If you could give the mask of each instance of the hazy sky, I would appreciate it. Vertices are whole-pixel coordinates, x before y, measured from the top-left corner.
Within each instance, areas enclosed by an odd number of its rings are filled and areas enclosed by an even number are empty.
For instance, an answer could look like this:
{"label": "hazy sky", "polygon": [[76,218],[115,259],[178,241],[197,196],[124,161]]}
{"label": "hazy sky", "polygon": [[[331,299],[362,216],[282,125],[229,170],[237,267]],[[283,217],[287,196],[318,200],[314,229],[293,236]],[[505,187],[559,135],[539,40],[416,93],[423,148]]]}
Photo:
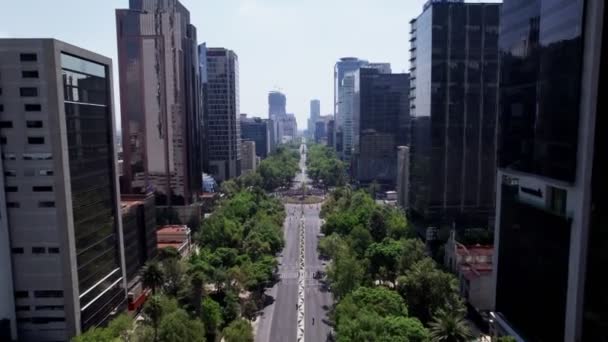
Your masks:
{"label": "hazy sky", "polygon": [[[287,111],[296,113],[299,129],[305,128],[309,112],[309,100],[315,98],[321,100],[321,115],[332,113],[333,89],[333,65],[342,56],[354,56],[376,62],[390,62],[394,73],[406,71],[409,66],[409,20],[419,15],[426,0],[180,0],[190,10],[192,23],[197,27],[199,42],[207,42],[209,47],[224,47],[234,50],[239,55],[240,71],[240,107],[242,113],[267,117],[267,92],[278,88],[287,95]],[[117,83],[115,8],[128,8],[128,0],[20,0],[4,2],[0,14],[0,37],[43,37],[56,38],[110,57],[114,60],[114,79]],[[116,84],[115,104],[119,104]],[[115,112],[121,113],[118,105]]]}

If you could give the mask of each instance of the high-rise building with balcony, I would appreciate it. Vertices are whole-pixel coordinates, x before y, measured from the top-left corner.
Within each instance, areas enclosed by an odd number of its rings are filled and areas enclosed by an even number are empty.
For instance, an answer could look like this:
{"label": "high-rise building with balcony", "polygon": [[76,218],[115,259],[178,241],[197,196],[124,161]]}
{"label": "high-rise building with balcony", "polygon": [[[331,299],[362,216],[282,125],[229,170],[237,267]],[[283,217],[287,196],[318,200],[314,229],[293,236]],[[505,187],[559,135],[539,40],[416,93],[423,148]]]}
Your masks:
{"label": "high-rise building with balcony", "polygon": [[411,21],[410,113],[417,121],[413,126],[411,152],[411,186],[409,208],[414,215],[434,224],[447,223],[487,225],[493,220],[496,166],[495,161],[498,79],[498,51],[497,47],[500,3],[466,3],[462,1],[429,1],[420,15]]}
{"label": "high-rise building with balcony", "polygon": [[[352,173],[354,179],[363,184],[367,184],[374,181],[392,188],[395,186],[397,178],[397,147],[409,144],[410,119],[409,112],[409,74],[400,74],[382,73],[383,69],[375,68],[361,67],[358,71],[346,74],[343,80],[345,94],[349,89],[346,84],[352,78],[353,100],[342,103],[346,113],[351,108],[353,124],[342,126],[346,130],[351,126],[354,133],[352,138],[353,162]],[[345,149],[349,144],[345,135],[344,143]]]}
{"label": "high-rise building with balcony", "polygon": [[494,333],[511,335],[526,341],[606,341],[608,322],[606,279],[608,238],[606,227],[606,149],[608,145],[606,120],[608,80],[608,36],[606,3],[601,1],[505,0],[502,6],[499,45],[500,61],[500,89],[498,137],[498,175],[495,244],[495,263],[496,288],[494,322]]}
{"label": "high-rise building with balcony", "polygon": [[206,67],[207,87],[205,114],[205,120],[206,138],[210,172],[218,182],[241,176],[241,138],[239,118],[239,76],[238,57],[235,52],[224,48],[206,48],[207,63]]}
{"label": "high-rise building with balcony", "polygon": [[202,94],[200,83],[196,29],[190,22],[190,13],[178,0],[130,0],[128,9],[116,9],[118,56],[120,79],[124,172],[128,193],[142,193],[155,192],[158,205],[188,205],[195,202],[201,186],[203,152],[202,145]]}
{"label": "high-rise building with balcony", "polygon": [[9,324],[0,324],[1,340],[40,341],[65,341],[86,329],[104,323],[114,309],[126,301],[126,282],[117,169],[117,158],[114,141],[115,129],[112,84],[112,60],[54,39],[0,39],[0,133],[2,156],[0,164],[0,268],[2,275],[0,282],[0,320],[8,319]]}

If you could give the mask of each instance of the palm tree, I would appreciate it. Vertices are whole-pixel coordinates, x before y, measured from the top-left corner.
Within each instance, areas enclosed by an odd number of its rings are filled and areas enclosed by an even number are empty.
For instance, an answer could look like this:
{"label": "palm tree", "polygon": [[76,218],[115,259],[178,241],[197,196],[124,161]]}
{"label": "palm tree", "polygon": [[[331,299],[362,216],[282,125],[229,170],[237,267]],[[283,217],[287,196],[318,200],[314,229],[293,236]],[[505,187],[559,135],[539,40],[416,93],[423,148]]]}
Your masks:
{"label": "palm tree", "polygon": [[455,312],[447,312],[443,310],[439,310],[434,317],[432,323],[429,323],[430,329],[431,341],[436,342],[465,342],[470,340],[473,336],[470,329],[461,313]]}
{"label": "palm tree", "polygon": [[163,285],[164,281],[164,275],[159,263],[155,261],[151,261],[146,264],[143,269],[142,274],[142,282],[144,286],[152,289],[152,293],[156,295],[156,289]]}

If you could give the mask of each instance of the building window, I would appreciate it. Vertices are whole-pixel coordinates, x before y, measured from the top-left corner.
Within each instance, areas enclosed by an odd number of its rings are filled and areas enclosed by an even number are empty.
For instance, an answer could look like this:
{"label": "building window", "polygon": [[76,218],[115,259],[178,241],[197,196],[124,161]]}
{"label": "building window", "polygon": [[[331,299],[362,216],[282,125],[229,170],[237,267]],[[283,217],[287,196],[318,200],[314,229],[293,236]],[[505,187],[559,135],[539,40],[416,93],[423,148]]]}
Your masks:
{"label": "building window", "polygon": [[21,53],[20,56],[20,61],[23,62],[32,62],[37,61],[37,54],[33,53]]}
{"label": "building window", "polygon": [[2,160],[16,160],[16,154],[12,153],[2,153]]}
{"label": "building window", "polygon": [[49,170],[43,169],[44,170],[39,170],[39,175],[42,176],[53,176],[54,173],[53,170]]}
{"label": "building window", "polygon": [[48,249],[48,253],[51,254],[59,254],[59,248],[57,247],[49,247]]}
{"label": "building window", "polygon": [[26,70],[22,71],[22,78],[39,78],[39,74],[37,70]]}
{"label": "building window", "polygon": [[54,208],[55,206],[55,202],[53,201],[42,201],[38,202],[38,207],[41,208]]}
{"label": "building window", "polygon": [[39,145],[44,144],[45,140],[44,137],[28,137],[28,144],[37,145]]}
{"label": "building window", "polygon": [[65,318],[61,317],[33,317],[32,316],[31,321],[33,324],[46,324],[56,322],[65,322]]}
{"label": "building window", "polygon": [[16,170],[5,170],[4,172],[4,176],[7,177],[16,177],[17,175],[17,174]]}
{"label": "building window", "polygon": [[25,104],[24,107],[26,112],[32,112],[41,111],[41,105],[39,104]]}
{"label": "building window", "polygon": [[26,123],[26,127],[29,128],[42,128],[43,126],[43,122],[40,120],[27,120]]}
{"label": "building window", "polygon": [[0,128],[13,128],[13,124],[12,121],[0,121]]}
{"label": "building window", "polygon": [[34,297],[39,298],[63,298],[63,291],[61,290],[41,290],[39,291],[34,291]]}
{"label": "building window", "polygon": [[23,160],[52,160],[52,154],[50,153],[24,153],[22,156]]}
{"label": "building window", "polygon": [[51,192],[53,191],[53,187],[51,186],[33,186],[32,189],[33,192]]}
{"label": "building window", "polygon": [[5,186],[5,192],[16,192],[18,191],[18,187],[16,186]]}
{"label": "building window", "polygon": [[12,254],[24,254],[24,248],[20,247],[13,247],[11,250]]}
{"label": "building window", "polygon": [[62,305],[38,305],[40,306],[35,306],[35,310],[37,311],[48,310],[56,311],[54,310],[64,310],[64,306]]}
{"label": "building window", "polygon": [[0,104],[0,112],[3,112],[4,110],[4,105],[2,104]]}
{"label": "building window", "polygon": [[44,254],[46,250],[44,247],[32,247],[32,253],[35,254]]}
{"label": "building window", "polygon": [[15,307],[15,311],[29,311],[30,309],[29,305],[16,305]]}
{"label": "building window", "polygon": [[28,291],[15,291],[15,298],[29,298],[29,294]]}
{"label": "building window", "polygon": [[20,203],[18,202],[7,202],[6,205],[7,208],[20,208]]}
{"label": "building window", "polygon": [[6,145],[7,143],[7,138],[4,136],[0,136],[0,145]]}
{"label": "building window", "polygon": [[38,89],[34,87],[21,87],[20,90],[20,96],[23,97],[34,97],[38,96]]}

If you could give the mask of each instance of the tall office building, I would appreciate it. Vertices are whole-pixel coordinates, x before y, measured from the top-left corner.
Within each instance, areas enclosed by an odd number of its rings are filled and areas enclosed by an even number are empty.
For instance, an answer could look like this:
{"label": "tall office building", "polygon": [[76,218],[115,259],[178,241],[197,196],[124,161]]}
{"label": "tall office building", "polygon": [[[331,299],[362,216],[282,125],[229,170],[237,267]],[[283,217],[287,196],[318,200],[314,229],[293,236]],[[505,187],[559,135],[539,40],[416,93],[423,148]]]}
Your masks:
{"label": "tall office building", "polygon": [[455,1],[428,1],[420,16],[411,21],[410,113],[417,121],[413,126],[411,152],[411,175],[410,208],[412,213],[434,223],[445,223],[488,224],[493,215],[496,168],[495,163],[495,146],[497,107],[498,65],[497,47],[500,3],[467,3]]}
{"label": "tall office building", "polygon": [[[0,333],[3,340],[8,336],[24,341],[65,341],[84,330],[104,322],[115,308],[126,300],[126,290],[115,144],[114,139],[115,128],[112,89],[112,61],[108,58],[53,39],[0,39],[0,134],[2,154],[0,181],[0,232],[3,237],[0,259],[2,270],[0,312],[0,320],[8,318],[12,324],[1,324]],[[6,315],[9,310],[15,310],[13,314]]]}
{"label": "tall office building", "polygon": [[606,4],[602,1],[546,1],[505,0],[502,8],[499,45],[501,62],[498,152],[498,173],[495,254],[496,291],[494,320],[496,333],[514,335],[524,341],[607,341],[608,315],[608,297],[606,280],[608,237],[606,227],[606,168],[607,126],[605,113],[608,106],[606,98],[608,75],[608,36]]}
{"label": "tall office building", "polygon": [[277,118],[277,117],[281,117],[286,115],[286,96],[282,93],[278,91],[271,91],[268,95],[269,118],[273,120]]}
{"label": "tall office building", "polygon": [[[352,104],[345,103],[343,108],[352,107],[353,127],[353,137],[352,142],[354,154],[352,172],[355,179],[362,184],[367,184],[375,181],[389,187],[395,187],[397,178],[397,147],[409,144],[410,117],[409,112],[409,74],[401,74],[381,73],[382,69],[363,67],[352,74],[353,98]],[[351,79],[351,73],[347,73],[344,78],[344,83]],[[345,135],[345,148],[348,141]],[[344,130],[348,129],[349,125],[345,125]]]}
{"label": "tall office building", "polygon": [[309,137],[314,138],[315,124],[319,118],[320,116],[320,101],[316,99],[314,99],[310,101],[310,113],[308,121],[308,128],[307,126]]}
{"label": "tall office building", "polygon": [[270,143],[272,126],[269,120],[259,118],[259,117],[248,118],[246,114],[241,114],[240,122],[241,128],[241,140],[247,140],[254,141],[256,150],[255,154],[262,159],[266,158],[270,152],[271,143]]}
{"label": "tall office building", "polygon": [[196,29],[190,22],[190,13],[178,0],[130,0],[128,9],[116,9],[118,53],[120,76],[121,106],[124,155],[124,176],[127,180],[128,192],[135,193],[156,192],[158,205],[188,205],[194,202],[201,188],[202,160],[202,100],[200,86]]}
{"label": "tall office building", "polygon": [[218,182],[241,176],[241,138],[239,118],[239,79],[238,56],[233,51],[223,48],[206,48],[207,62],[207,87],[205,115],[205,125],[210,172]]}
{"label": "tall office building", "polygon": [[343,104],[341,101],[344,91],[343,86],[343,80],[347,72],[357,71],[361,67],[368,64],[368,61],[359,59],[355,57],[343,57],[334,65],[334,119],[335,127],[332,139],[335,148],[339,156],[343,158],[343,138],[344,136],[343,129],[345,118]]}

